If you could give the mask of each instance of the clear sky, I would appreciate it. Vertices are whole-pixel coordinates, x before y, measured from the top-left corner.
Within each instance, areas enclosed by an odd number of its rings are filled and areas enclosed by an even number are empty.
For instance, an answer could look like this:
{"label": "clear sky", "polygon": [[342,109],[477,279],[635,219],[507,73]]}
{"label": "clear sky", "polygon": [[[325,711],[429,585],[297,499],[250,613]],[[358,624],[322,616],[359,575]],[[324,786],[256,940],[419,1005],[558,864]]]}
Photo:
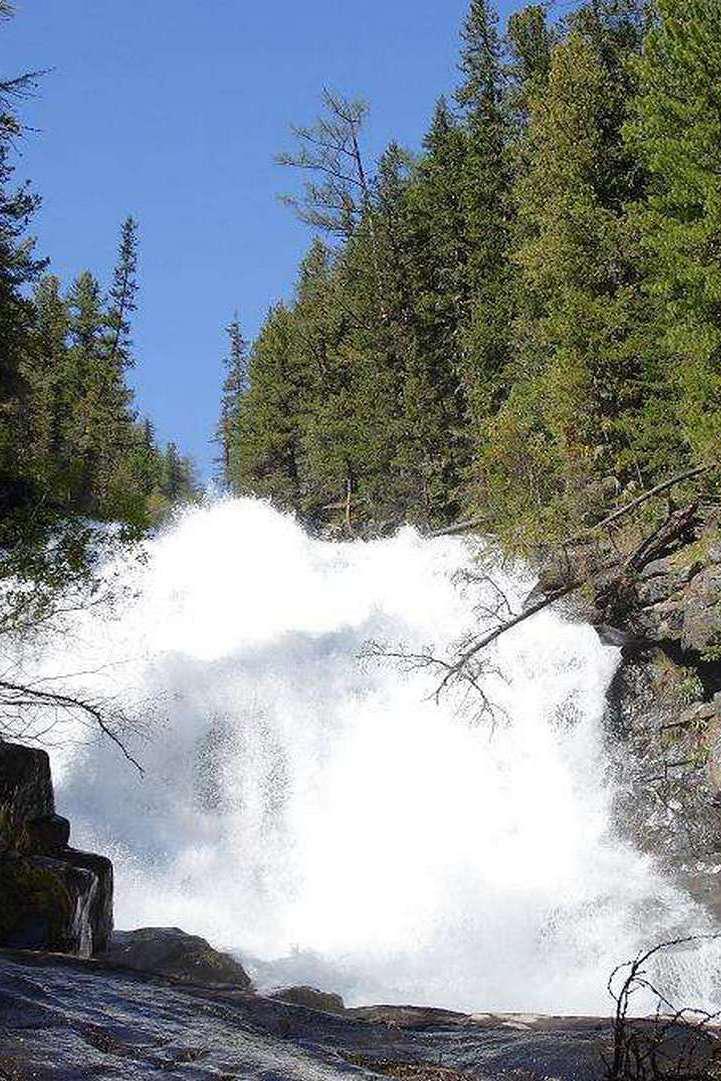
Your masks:
{"label": "clear sky", "polygon": [[108,280],[122,219],[131,212],[141,225],[140,302],[134,334],[139,364],[134,375],[139,405],[154,420],[160,439],[176,438],[207,475],[213,453],[209,440],[216,417],[225,326],[237,308],[247,337],[254,335],[270,303],[291,291],[297,263],[308,241],[308,233],[276,199],[295,179],[273,163],[274,154],[288,144],[288,124],[313,119],[323,84],[368,100],[372,107],[368,143],[373,152],[392,139],[417,148],[437,97],[454,86],[459,31],[467,0],[294,0],[16,0],[16,19],[3,32],[3,73],[49,67],[39,96],[25,107],[26,120],[36,129],[23,146],[17,177],[30,177],[45,201],[35,226],[40,252],[52,257],[52,269],[64,279],[87,267]]}

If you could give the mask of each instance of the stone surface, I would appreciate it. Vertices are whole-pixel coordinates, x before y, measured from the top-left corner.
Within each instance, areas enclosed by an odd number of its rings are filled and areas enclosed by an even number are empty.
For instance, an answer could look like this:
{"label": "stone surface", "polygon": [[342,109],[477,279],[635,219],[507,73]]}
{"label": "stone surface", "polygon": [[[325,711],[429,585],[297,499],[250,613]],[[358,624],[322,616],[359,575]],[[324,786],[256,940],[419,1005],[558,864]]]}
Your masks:
{"label": "stone surface", "polygon": [[0,1074],[36,1081],[87,1081],[91,1079],[210,1078],[244,1081],[345,1081],[383,1076],[436,1081],[600,1081],[605,1076],[600,1053],[610,1046],[610,1023],[606,1020],[478,1015],[399,1007],[376,1007],[335,1016],[228,989],[207,989],[134,972],[111,969],[102,959],[88,962],[29,954],[0,955]]}
{"label": "stone surface", "polygon": [[49,759],[45,751],[16,744],[0,741],[0,811],[10,806],[15,821],[23,823],[42,816],[53,814],[55,809]]}
{"label": "stone surface", "polygon": [[690,582],[683,594],[683,620],[681,642],[683,648],[701,653],[708,653],[715,650],[721,650],[721,567],[714,565],[699,572]]}
{"label": "stone surface", "polygon": [[[604,532],[569,549],[543,553],[540,560],[539,583],[530,599],[537,600],[573,582],[575,575],[593,573],[593,588],[586,597],[574,593],[573,614],[594,624],[603,642],[621,649],[622,663],[610,689],[607,722],[607,749],[617,783],[616,820],[621,829],[687,887],[721,920],[721,878],[717,869],[721,860],[721,512],[717,504],[708,502],[671,510],[665,522],[644,541],[629,517],[613,536]],[[615,559],[616,569],[599,571]]]}
{"label": "stone surface", "polygon": [[246,990],[251,987],[251,981],[241,964],[229,955],[216,950],[202,937],[187,934],[178,928],[143,928],[135,930],[115,932],[104,958],[111,963],[139,971],[158,974],[202,985],[222,985]]}
{"label": "stone surface", "polygon": [[333,1013],[342,1013],[345,1009],[342,997],[334,993],[322,991],[308,986],[299,985],[281,988],[269,992],[268,997],[283,1002],[305,1007],[316,1010]]}

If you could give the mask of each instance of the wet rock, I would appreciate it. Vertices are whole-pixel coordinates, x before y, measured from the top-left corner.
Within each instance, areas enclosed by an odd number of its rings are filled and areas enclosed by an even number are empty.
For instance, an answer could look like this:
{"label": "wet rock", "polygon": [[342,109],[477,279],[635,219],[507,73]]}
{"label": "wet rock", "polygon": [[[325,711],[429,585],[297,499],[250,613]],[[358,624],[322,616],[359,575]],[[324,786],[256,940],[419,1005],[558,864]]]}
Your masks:
{"label": "wet rock", "polygon": [[251,980],[239,962],[229,955],[216,950],[201,936],[190,935],[177,928],[144,928],[131,931],[114,932],[104,959],[113,964],[132,969],[171,977],[196,984],[210,986],[223,986],[246,990],[251,989]]}
{"label": "wet rock", "polygon": [[112,861],[101,855],[66,848],[62,854],[63,862],[72,867],[90,872],[97,878],[97,888],[89,906],[89,918],[92,937],[92,954],[102,953],[108,948],[113,932],[113,898],[114,882]]}
{"label": "wet rock", "polygon": [[0,894],[3,903],[0,918],[0,944],[5,948],[44,950],[71,954],[86,958],[93,953],[92,911],[99,888],[99,880],[93,871],[45,856],[20,856],[15,859],[2,861],[0,865]]}
{"label": "wet rock", "polygon": [[318,990],[308,986],[291,986],[271,991],[267,997],[279,1001],[306,1007],[315,1010],[332,1013],[342,1013],[345,1009],[342,997],[337,994]]}

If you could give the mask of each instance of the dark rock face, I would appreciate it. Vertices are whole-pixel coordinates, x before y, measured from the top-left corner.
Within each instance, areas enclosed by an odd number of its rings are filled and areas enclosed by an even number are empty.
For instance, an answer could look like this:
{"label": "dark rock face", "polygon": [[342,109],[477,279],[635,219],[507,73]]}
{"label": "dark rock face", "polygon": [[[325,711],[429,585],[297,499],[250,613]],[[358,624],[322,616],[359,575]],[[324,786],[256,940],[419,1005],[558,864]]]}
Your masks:
{"label": "dark rock face", "polygon": [[329,1013],[343,1013],[345,1009],[344,1003],[341,996],[333,993],[321,991],[307,986],[292,986],[271,991],[267,997],[279,1001]]}
{"label": "dark rock face", "polygon": [[0,741],[0,809],[11,809],[13,817],[16,821],[27,822],[42,816],[52,815],[55,809],[49,759],[46,751]]}
{"label": "dark rock face", "polygon": [[48,755],[41,750],[0,742],[0,936],[0,946],[58,951],[86,957],[107,947],[113,925],[113,869],[109,859],[69,848],[70,822],[54,812],[54,800]]}
{"label": "dark rock face", "polygon": [[110,963],[139,971],[172,977],[176,979],[208,986],[216,985],[248,990],[251,986],[251,981],[241,964],[229,955],[216,950],[202,937],[187,934],[178,928],[145,928],[132,931],[116,931],[103,958]]}
{"label": "dark rock face", "polygon": [[92,955],[93,941],[90,912],[98,886],[97,878],[90,871],[72,866],[64,861],[42,856],[30,856],[7,862],[0,870],[0,888],[5,887],[4,894],[9,909],[12,904],[12,914],[3,941],[6,947],[37,950],[46,949],[87,958]]}
{"label": "dark rock face", "polygon": [[32,819],[26,826],[26,832],[29,844],[36,851],[51,852],[61,850],[68,846],[70,835],[70,822],[65,818],[55,814],[49,814]]}

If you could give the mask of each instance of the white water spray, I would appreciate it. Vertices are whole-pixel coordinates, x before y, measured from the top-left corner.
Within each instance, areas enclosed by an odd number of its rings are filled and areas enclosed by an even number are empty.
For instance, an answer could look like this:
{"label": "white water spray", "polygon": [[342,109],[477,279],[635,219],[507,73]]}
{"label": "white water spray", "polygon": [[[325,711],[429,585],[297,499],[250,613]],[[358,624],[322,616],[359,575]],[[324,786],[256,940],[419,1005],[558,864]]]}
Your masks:
{"label": "white water spray", "polygon": [[[254,960],[258,981],[305,981],[343,992],[349,1002],[412,1002],[465,1009],[609,1013],[605,982],[610,970],[645,945],[704,927],[704,915],[610,827],[612,790],[603,749],[604,695],[619,658],[590,630],[547,611],[501,638],[488,692],[508,718],[491,737],[487,725],[471,725],[452,698],[429,701],[435,677],[357,661],[368,640],[402,641],[411,649],[454,641],[475,625],[471,602],[453,583],[454,575],[472,565],[472,551],[459,539],[424,540],[410,530],[380,541],[333,544],[308,538],[293,520],[256,501],[227,501],[189,512],[151,544],[148,563],[126,572],[137,594],[118,620],[85,612],[41,659],[44,672],[96,672],[75,681],[88,692],[165,701],[146,741],[132,744],[147,770],[142,781],[109,744],[58,752],[59,806],[75,823],[75,841],[113,855],[116,868],[116,923],[121,927],[175,924]],[[691,960],[672,974],[682,998],[709,1003],[714,993],[706,968]],[[531,584],[502,577],[504,587],[517,601]]]}

